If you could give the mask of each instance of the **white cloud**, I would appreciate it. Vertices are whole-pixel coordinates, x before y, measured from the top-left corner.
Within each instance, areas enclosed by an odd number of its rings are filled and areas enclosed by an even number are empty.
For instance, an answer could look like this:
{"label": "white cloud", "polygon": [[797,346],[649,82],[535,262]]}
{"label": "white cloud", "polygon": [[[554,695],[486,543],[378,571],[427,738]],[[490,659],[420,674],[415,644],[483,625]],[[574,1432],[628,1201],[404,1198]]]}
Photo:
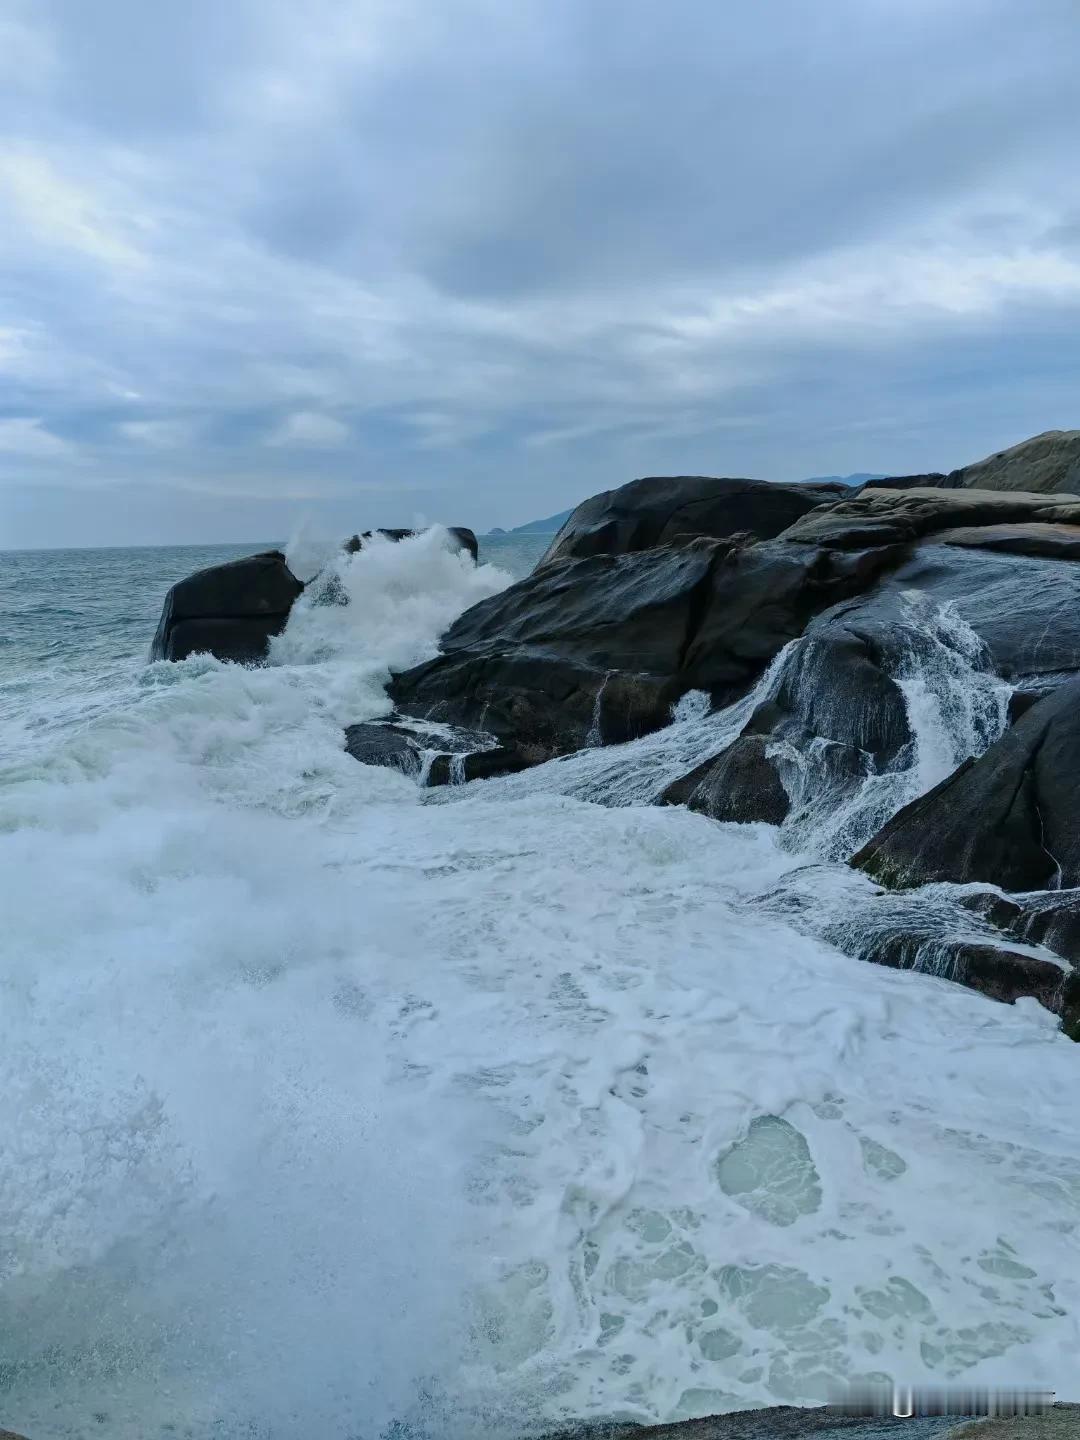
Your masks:
{"label": "white cloud", "polygon": [[44,427],[41,418],[25,417],[0,418],[0,452],[8,453],[33,459],[62,459],[73,458],[77,452],[73,446]]}
{"label": "white cloud", "polygon": [[125,439],[156,449],[177,449],[192,444],[197,437],[198,427],[186,420],[161,419],[120,422],[116,427],[117,432]]}
{"label": "white cloud", "polygon": [[349,437],[349,427],[334,417],[312,411],[297,411],[289,415],[267,438],[266,443],[275,446],[305,448],[340,448]]}
{"label": "white cloud", "polygon": [[124,232],[132,223],[110,211],[110,207],[86,187],[62,175],[52,161],[43,154],[30,149],[10,147],[0,153],[0,206],[6,198],[9,215],[9,245],[11,241],[10,226],[25,227],[38,241],[72,250],[111,266],[141,266],[146,260]]}

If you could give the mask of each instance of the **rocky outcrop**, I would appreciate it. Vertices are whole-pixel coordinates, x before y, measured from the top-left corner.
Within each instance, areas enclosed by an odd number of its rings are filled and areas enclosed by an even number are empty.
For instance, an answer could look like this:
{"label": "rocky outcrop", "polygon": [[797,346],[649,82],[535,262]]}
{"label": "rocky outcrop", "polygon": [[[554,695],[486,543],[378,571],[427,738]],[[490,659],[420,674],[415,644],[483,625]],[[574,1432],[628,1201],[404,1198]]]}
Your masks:
{"label": "rocky outcrop", "polygon": [[177,583],[168,591],[149,659],[177,661],[202,651],[220,659],[250,663],[265,659],[270,638],[283,630],[292,606],[305,587],[289,570],[283,552],[270,551],[205,569]]}
{"label": "rocky outcrop", "polygon": [[986,526],[1041,524],[1080,526],[1080,497],[1070,495],[1051,500],[1042,494],[924,488],[888,489],[871,485],[850,498],[808,513],[781,534],[785,541],[847,549],[883,544],[909,543],[943,531],[963,528],[975,532]]}
{"label": "rocky outcrop", "polygon": [[890,477],[872,482],[876,488],[895,488],[930,487],[950,489],[977,489],[1075,495],[1080,493],[1080,430],[1054,430],[1041,433],[986,458],[950,472]]}
{"label": "rocky outcrop", "polygon": [[[689,691],[704,691],[717,709],[741,700],[785,647],[791,646],[739,734],[655,797],[726,822],[781,824],[791,837],[822,833],[822,855],[855,859],[886,885],[984,881],[1021,893],[1000,897],[973,932],[867,928],[867,960],[936,972],[1003,1002],[1033,995],[1075,1027],[1075,991],[1069,962],[1080,932],[1077,906],[1045,901],[1051,886],[1080,884],[1080,765],[1069,766],[1080,737],[1080,564],[1080,497],[931,484],[905,489],[874,486],[809,504],[809,489],[678,477],[624,487],[579,506],[534,574],[463,614],[442,637],[440,655],[391,679],[390,694],[412,723],[437,721],[489,735],[474,751],[494,758],[493,742],[530,760],[637,737],[667,725],[673,704]],[[889,819],[915,769],[953,754],[977,753],[1010,725],[986,754]],[[436,769],[460,777],[471,769],[447,758]],[[952,717],[939,745],[934,715]],[[799,511],[777,534],[784,506]],[[842,947],[863,954],[857,936]]]}
{"label": "rocky outcrop", "polygon": [[957,882],[988,881],[1011,891],[1080,886],[1080,681],[1073,680],[1036,704],[983,755],[964,764],[940,784],[899,811],[851,862],[889,885],[911,886],[941,880]]}
{"label": "rocky outcrop", "polygon": [[686,546],[666,546],[635,554],[564,561],[540,568],[515,586],[467,611],[441,639],[442,656],[393,678],[389,691],[398,708],[409,715],[484,729],[497,736],[561,753],[586,744],[626,740],[667,724],[673,702],[690,689],[704,689],[720,703],[742,694],[783,646],[802,632],[812,615],[864,587],[900,556],[882,548],[870,554],[838,554],[776,543],[743,547],[699,538]]}
{"label": "rocky outcrop", "polygon": [[777,484],[759,480],[685,476],[643,478],[591,497],[576,508],[557,534],[539,565],[565,559],[633,553],[668,544],[682,535],[721,539],[743,532],[759,539],[771,539],[815,506],[831,503],[849,492],[843,484]]}
{"label": "rocky outcrop", "polygon": [[952,473],[950,480],[963,487],[1010,491],[1038,492],[1045,494],[1080,494],[1080,430],[1053,430],[1042,433]]}

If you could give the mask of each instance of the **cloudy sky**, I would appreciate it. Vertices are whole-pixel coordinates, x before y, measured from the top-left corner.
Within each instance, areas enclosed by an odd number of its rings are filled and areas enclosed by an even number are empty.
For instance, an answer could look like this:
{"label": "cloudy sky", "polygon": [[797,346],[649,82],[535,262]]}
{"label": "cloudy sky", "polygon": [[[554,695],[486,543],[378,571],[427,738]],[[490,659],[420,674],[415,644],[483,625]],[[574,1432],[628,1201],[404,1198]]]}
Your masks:
{"label": "cloudy sky", "polygon": [[1040,430],[1080,426],[1080,0],[183,0],[0,0],[0,546],[282,539],[301,523],[328,533],[427,520],[510,527],[640,474],[694,472],[790,479],[814,474],[951,468]]}

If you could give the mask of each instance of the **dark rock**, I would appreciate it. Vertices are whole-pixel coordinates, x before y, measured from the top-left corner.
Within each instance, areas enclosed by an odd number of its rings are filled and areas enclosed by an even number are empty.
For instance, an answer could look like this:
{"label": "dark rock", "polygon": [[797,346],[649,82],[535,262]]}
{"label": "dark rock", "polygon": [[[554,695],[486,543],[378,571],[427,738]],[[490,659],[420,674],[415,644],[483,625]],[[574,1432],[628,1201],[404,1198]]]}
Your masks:
{"label": "dark rock", "polygon": [[739,823],[763,822],[778,825],[787,817],[790,802],[775,765],[765,753],[769,740],[759,735],[743,735],[717,757],[707,761],[668,787],[660,798],[660,803],[671,805],[685,804],[690,810],[705,814],[717,820]]}
{"label": "dark rock", "polygon": [[[1017,684],[1043,689],[1065,682],[1080,666],[1080,564],[932,545],[919,545],[910,558],[842,612],[843,623],[868,635],[876,652],[892,666],[899,658],[898,644],[932,649],[929,622],[946,607],[985,646],[984,667]],[[953,634],[952,644],[964,645],[963,636]],[[947,638],[950,625],[936,627]]]}
{"label": "dark rock", "polygon": [[899,811],[851,861],[888,885],[910,886],[940,880],[960,882],[985,881],[1013,891],[1080,885],[1080,682],[1074,679],[1035,705],[977,760],[969,760],[932,790]]}
{"label": "dark rock", "polygon": [[[370,540],[374,533],[395,542],[414,536],[420,532],[407,528],[380,528],[351,536],[344,544],[343,549],[350,554],[356,554],[362,547],[363,541]],[[475,562],[478,558],[478,542],[474,532],[466,527],[447,527],[447,533],[456,542],[457,548],[468,551]]]}
{"label": "dark rock", "polygon": [[971,912],[980,916],[999,929],[1008,930],[1023,914],[1022,907],[1016,902],[993,890],[986,890],[958,896],[958,903]]}
{"label": "dark rock", "polygon": [[473,607],[457,620],[441,641],[443,656],[393,678],[389,693],[407,714],[484,728],[497,736],[562,752],[592,742],[610,743],[631,738],[668,723],[672,703],[689,689],[706,689],[723,702],[742,694],[785,643],[799,635],[812,615],[868,584],[901,553],[834,554],[775,543],[735,549],[729,543],[698,539],[686,547],[663,547],[636,554],[569,560],[545,566],[506,591]]}
{"label": "dark rock", "polygon": [[496,746],[491,748],[457,755],[440,754],[433,759],[426,781],[428,787],[471,782],[520,772],[546,758],[546,753],[538,751],[528,752],[516,746]]}
{"label": "dark rock", "polygon": [[[868,754],[880,768],[892,761],[911,740],[906,701],[890,671],[896,671],[909,643],[909,628],[876,618],[869,610],[861,616],[858,602],[848,602],[810,624],[803,645],[783,673],[774,702],[778,708],[797,721],[796,732],[810,739],[820,737]],[[784,734],[792,728],[776,723],[771,733]]]}
{"label": "dark rock", "polygon": [[347,753],[361,763],[399,769],[407,775],[419,775],[422,763],[421,748],[417,738],[412,733],[392,724],[369,722],[348,726],[345,731]]}
{"label": "dark rock", "polygon": [[812,618],[833,605],[870,588],[880,576],[904,558],[904,549],[888,547],[864,552],[840,553],[769,542],[718,555],[708,590],[700,597],[700,609],[682,660],[683,687],[706,689],[722,704],[742,695],[785,644],[801,635]]}
{"label": "dark rock", "polygon": [[700,608],[706,603],[714,564],[723,547],[714,542],[700,541],[686,548],[653,550],[637,555],[595,557],[547,566],[498,594],[476,604],[457,619],[440,641],[444,653],[491,654],[529,646],[590,666],[674,675],[691,637],[691,627]]}
{"label": "dark rock", "polygon": [[643,478],[587,499],[572,512],[540,562],[542,566],[561,559],[633,553],[667,543],[680,534],[722,539],[743,530],[765,540],[778,534],[815,506],[835,500],[850,492],[844,484],[776,484],[766,481],[695,476]]}
{"label": "dark rock", "polygon": [[545,752],[529,752],[516,747],[488,746],[478,749],[470,748],[487,737],[472,735],[428,735],[386,722],[367,722],[346,727],[346,752],[362,763],[397,769],[414,778],[422,774],[425,754],[436,750],[424,779],[425,786],[434,787],[516,773],[547,757]]}
{"label": "dark rock", "polygon": [[1066,1007],[1072,1012],[1080,998],[1080,974],[1075,975],[1055,963],[987,942],[970,939],[943,938],[934,931],[898,930],[877,935],[870,950],[860,957],[892,968],[916,970],[958,983],[1004,1003],[1012,1003],[1023,997],[1035,998],[1053,1013],[1060,1015]]}
{"label": "dark rock", "polygon": [[892,490],[873,485],[841,502],[809,512],[784,531],[781,538],[792,543],[822,545],[843,549],[862,548],[868,545],[911,542],[942,531],[1034,523],[1080,525],[1080,498],[1065,497],[1055,500],[1041,494],[1007,493],[991,490],[919,488]]}
{"label": "dark rock", "polygon": [[255,662],[265,658],[270,638],[284,630],[292,605],[305,588],[292,574],[281,551],[270,551],[205,569],[175,584],[167,594],[158,628],[151,646],[150,660],[179,660],[197,652],[206,652],[224,660]]}
{"label": "dark rock", "polygon": [[1009,725],[1014,724],[1033,706],[1052,692],[1052,688],[1042,687],[1033,688],[1018,688],[1013,691],[1009,699],[1007,715]]}
{"label": "dark rock", "polygon": [[502,739],[552,755],[579,748],[587,743],[618,743],[654,731],[667,723],[680,688],[662,677],[636,672],[609,673],[604,667],[564,659],[541,650],[526,647],[501,653],[457,652],[440,657],[392,678],[389,693],[402,710],[419,718],[481,728]]}
{"label": "dark rock", "polygon": [[1016,938],[1033,945],[1044,945],[1075,965],[1080,966],[1080,889],[1072,889],[1037,892],[1015,896],[1011,902],[1019,911],[1004,924],[997,916],[990,915],[992,922],[1008,929]]}

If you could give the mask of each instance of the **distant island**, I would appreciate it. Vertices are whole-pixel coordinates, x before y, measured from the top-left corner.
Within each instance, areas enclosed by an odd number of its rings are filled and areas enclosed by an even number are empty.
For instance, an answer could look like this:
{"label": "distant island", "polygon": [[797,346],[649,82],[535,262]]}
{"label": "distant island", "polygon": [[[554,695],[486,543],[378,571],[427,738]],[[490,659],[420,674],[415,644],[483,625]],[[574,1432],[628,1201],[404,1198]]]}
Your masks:
{"label": "distant island", "polygon": [[[539,533],[557,533],[573,512],[572,507],[552,516],[535,520],[509,530],[499,527],[494,527],[486,533],[491,537]],[[812,484],[838,483],[854,487],[876,480],[886,478],[883,474],[859,473],[842,476],[836,475],[811,477],[803,483]]]}
{"label": "distant island", "polygon": [[494,527],[487,533],[491,536],[499,536],[538,533],[554,533],[559,530],[572,513],[573,507],[546,518],[534,520],[520,526],[507,530],[500,527]]}

